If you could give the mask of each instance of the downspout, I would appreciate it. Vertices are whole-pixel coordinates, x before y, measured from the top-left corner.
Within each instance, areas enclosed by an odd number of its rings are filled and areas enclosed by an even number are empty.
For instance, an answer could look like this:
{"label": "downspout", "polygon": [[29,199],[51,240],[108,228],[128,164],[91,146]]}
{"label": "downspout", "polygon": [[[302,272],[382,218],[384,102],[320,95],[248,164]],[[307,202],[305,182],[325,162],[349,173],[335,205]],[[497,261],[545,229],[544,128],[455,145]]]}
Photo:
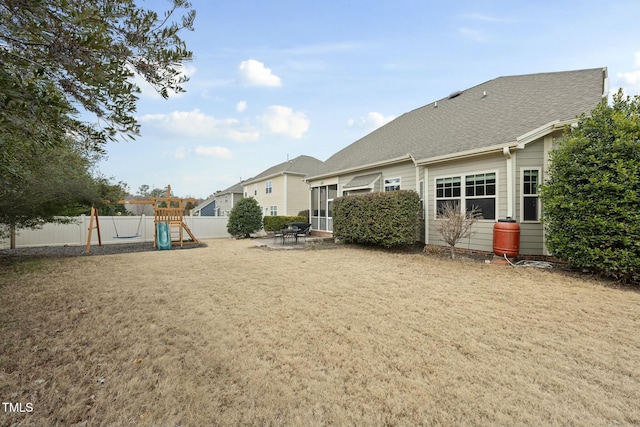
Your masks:
{"label": "downspout", "polygon": [[506,159],[506,168],[507,200],[507,217],[514,218],[514,203],[515,199],[514,194],[514,166],[515,162],[513,156],[516,154],[511,152],[509,147],[503,147],[503,154]]}
{"label": "downspout", "polygon": [[423,187],[424,194],[423,198],[424,202],[424,215],[425,237],[425,244],[429,244],[429,195],[430,194],[429,190],[428,167],[423,167],[423,175],[424,189]]}

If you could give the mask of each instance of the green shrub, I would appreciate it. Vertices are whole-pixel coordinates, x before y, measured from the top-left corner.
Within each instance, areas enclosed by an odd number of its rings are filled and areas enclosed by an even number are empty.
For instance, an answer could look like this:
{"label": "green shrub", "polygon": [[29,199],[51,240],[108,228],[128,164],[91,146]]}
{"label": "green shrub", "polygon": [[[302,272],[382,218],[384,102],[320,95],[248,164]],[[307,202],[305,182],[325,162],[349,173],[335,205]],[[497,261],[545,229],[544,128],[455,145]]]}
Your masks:
{"label": "green shrub", "polygon": [[305,218],[305,222],[310,223],[309,218],[310,218],[309,209],[305,209],[307,210],[300,211],[298,214],[299,217],[303,217]]}
{"label": "green shrub", "polygon": [[263,226],[266,231],[272,231],[275,229],[280,230],[284,228],[286,223],[295,222],[308,222],[306,217],[300,216],[265,216],[263,220]]}
{"label": "green shrub", "polygon": [[625,98],[620,90],[614,97],[613,106],[602,104],[593,110],[590,117],[581,116],[578,126],[565,136],[556,149],[551,153],[550,178],[542,187],[541,196],[544,209],[543,218],[546,228],[546,242],[550,251],[573,266],[593,270],[613,276],[624,281],[640,281],[640,113],[640,97]]}
{"label": "green shrub", "polygon": [[408,245],[415,243],[419,220],[420,202],[418,193],[414,191],[393,191],[341,197],[334,200],[333,211],[333,236],[347,243],[362,243],[390,247]]}
{"label": "green shrub", "polygon": [[262,210],[255,199],[251,197],[241,199],[230,212],[227,227],[229,234],[236,237],[250,237],[250,234],[259,231],[262,227]]}

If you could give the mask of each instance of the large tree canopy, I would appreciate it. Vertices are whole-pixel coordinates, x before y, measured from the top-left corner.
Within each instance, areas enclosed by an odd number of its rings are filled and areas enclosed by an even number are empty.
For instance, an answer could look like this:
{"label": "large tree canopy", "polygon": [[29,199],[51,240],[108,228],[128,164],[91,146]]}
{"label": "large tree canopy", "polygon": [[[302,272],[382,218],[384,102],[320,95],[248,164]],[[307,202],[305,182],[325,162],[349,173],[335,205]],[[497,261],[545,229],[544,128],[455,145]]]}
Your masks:
{"label": "large tree canopy", "polygon": [[[0,0],[0,108],[2,112],[0,123],[0,133],[5,136],[46,144],[59,142],[67,131],[83,138],[92,148],[99,149],[103,143],[120,135],[134,137],[140,129],[133,116],[139,91],[131,79],[136,74],[140,75],[167,98],[169,91],[180,92],[186,79],[181,72],[181,64],[192,56],[179,36],[181,29],[192,29],[195,11],[189,10],[175,22],[173,18],[177,10],[191,7],[186,0],[171,0],[171,8],[160,17],[157,12],[137,7],[134,0]],[[91,113],[96,120],[92,122],[80,122],[74,114],[79,111]]]}
{"label": "large tree canopy", "polygon": [[[182,84],[188,79],[182,74],[182,63],[193,57],[179,36],[179,31],[192,29],[195,12],[186,0],[168,0],[169,9],[162,14],[136,6],[135,0],[0,0],[0,223],[18,228],[31,227],[57,219],[57,215],[69,215],[90,205],[98,205],[108,194],[121,192],[122,184],[112,185],[101,178],[92,178],[91,167],[106,142],[120,138],[133,138],[139,133],[139,126],[134,117],[139,90],[132,78],[138,75],[151,84],[166,98],[170,92],[183,92]],[[181,9],[187,10],[183,16],[176,13]]]}

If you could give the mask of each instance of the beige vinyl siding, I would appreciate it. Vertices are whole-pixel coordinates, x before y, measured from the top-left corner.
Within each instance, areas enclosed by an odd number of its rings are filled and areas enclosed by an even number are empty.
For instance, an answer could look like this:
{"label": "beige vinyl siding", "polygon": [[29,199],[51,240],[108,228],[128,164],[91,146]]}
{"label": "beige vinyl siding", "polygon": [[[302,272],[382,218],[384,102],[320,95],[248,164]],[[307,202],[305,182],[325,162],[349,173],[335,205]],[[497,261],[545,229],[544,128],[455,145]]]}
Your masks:
{"label": "beige vinyl siding", "polygon": [[[539,140],[526,145],[525,149],[517,151],[516,164],[516,173],[515,175],[516,183],[515,187],[516,191],[515,203],[516,207],[515,214],[515,218],[520,224],[521,231],[520,238],[520,253],[530,255],[543,255],[544,247],[543,225],[539,222],[522,222],[522,169],[534,169],[539,168],[543,173],[544,153],[544,139]],[[542,173],[540,178],[542,181]]]}
{"label": "beige vinyl siding", "polygon": [[[425,182],[425,189],[427,196],[427,209],[425,213],[428,217],[429,231],[429,244],[446,245],[436,230],[435,207],[435,180],[439,178],[469,174],[495,172],[497,185],[496,194],[496,219],[503,218],[507,215],[506,161],[504,156],[495,154],[468,160],[455,161],[428,166],[428,178]],[[493,227],[496,220],[480,220],[474,225],[472,236],[459,242],[457,247],[474,250],[493,251]],[[461,194],[464,196],[464,187]]]}
{"label": "beige vinyl siding", "polygon": [[220,195],[215,197],[216,205],[216,215],[218,215],[218,211],[222,216],[226,216],[238,202],[238,201],[243,198],[241,193],[227,193],[226,194]]}
{"label": "beige vinyl siding", "polygon": [[[254,197],[262,209],[263,215],[270,215],[270,206],[277,206],[278,211],[278,215],[284,215],[284,175],[278,175],[270,178],[255,182],[257,185],[257,195]],[[267,181],[271,181],[272,185],[272,193],[266,193],[266,185]]]}
{"label": "beige vinyl siding", "polygon": [[283,209],[281,215],[295,216],[301,211],[309,209],[310,191],[309,186],[303,181],[303,177],[300,175],[287,174],[287,203],[286,210],[283,202]]}

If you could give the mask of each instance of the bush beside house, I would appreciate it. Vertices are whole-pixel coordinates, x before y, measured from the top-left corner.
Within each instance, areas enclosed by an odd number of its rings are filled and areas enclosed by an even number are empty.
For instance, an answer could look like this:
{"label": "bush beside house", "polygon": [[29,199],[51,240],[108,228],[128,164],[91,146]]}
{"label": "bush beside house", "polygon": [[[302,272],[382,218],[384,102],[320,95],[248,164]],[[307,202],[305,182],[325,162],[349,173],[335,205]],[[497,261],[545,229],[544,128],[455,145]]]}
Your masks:
{"label": "bush beside house", "polygon": [[333,230],[334,236],[348,243],[357,243],[370,244],[388,247],[411,245],[416,241],[416,235],[419,222],[420,200],[418,193],[412,190],[402,191],[381,192],[335,198],[333,208]]}
{"label": "bush beside house", "polygon": [[264,230],[268,232],[271,231],[284,229],[287,223],[296,222],[307,222],[307,218],[303,216],[264,216],[263,222]]}
{"label": "bush beside house", "polygon": [[614,97],[612,106],[603,103],[594,109],[589,117],[583,115],[578,124],[558,145],[551,155],[550,179],[542,188],[542,197],[547,234],[546,238],[549,251],[573,266],[598,271],[625,281],[640,281],[640,97],[625,98],[620,90]]}

